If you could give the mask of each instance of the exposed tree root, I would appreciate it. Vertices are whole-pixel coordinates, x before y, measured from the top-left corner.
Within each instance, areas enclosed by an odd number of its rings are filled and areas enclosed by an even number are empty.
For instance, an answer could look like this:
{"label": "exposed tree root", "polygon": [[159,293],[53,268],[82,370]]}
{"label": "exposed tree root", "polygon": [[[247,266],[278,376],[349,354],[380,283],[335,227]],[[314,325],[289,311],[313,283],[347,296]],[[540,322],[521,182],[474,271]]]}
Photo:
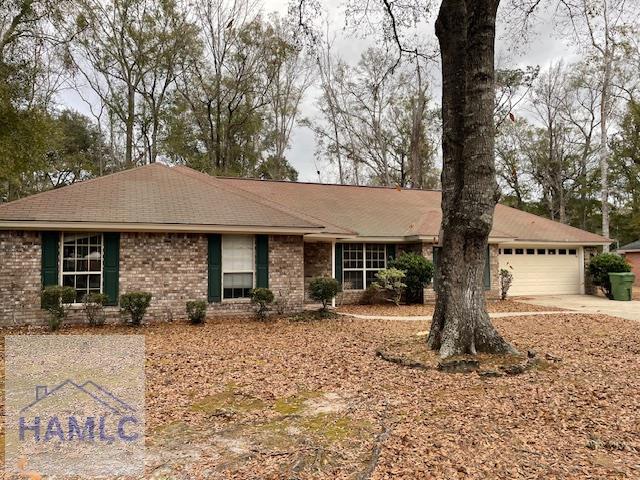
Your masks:
{"label": "exposed tree root", "polygon": [[380,349],[376,350],[376,356],[377,356],[386,361],[400,365],[405,367],[419,369],[429,369],[429,366],[421,362],[409,359],[403,356],[399,355],[395,355]]}

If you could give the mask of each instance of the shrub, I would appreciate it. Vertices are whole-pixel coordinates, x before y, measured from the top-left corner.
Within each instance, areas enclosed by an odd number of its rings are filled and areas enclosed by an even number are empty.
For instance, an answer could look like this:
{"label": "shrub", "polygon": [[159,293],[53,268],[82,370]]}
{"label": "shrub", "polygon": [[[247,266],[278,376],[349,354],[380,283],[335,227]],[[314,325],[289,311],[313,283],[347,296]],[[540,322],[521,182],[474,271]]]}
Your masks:
{"label": "shrub", "polygon": [[371,305],[378,304],[382,303],[386,301],[381,292],[379,288],[372,284],[368,287],[366,289],[362,297],[362,303]]}
{"label": "shrub", "polygon": [[129,292],[131,293],[124,294],[120,296],[120,310],[129,316],[132,325],[140,325],[145,314],[149,306],[152,296],[150,292]]}
{"label": "shrub", "polygon": [[403,271],[395,268],[387,268],[389,269],[380,270],[376,275],[376,281],[372,284],[381,291],[385,299],[392,302],[397,306],[399,305],[403,293],[407,285],[403,281],[406,275]]}
{"label": "shrub", "polygon": [[501,300],[505,300],[507,297],[508,291],[512,283],[513,279],[513,274],[509,270],[505,269],[501,269],[499,273],[500,291]]}
{"label": "shrub", "polygon": [[593,285],[600,287],[604,294],[610,299],[612,299],[611,284],[608,274],[611,273],[631,272],[631,267],[627,260],[619,255],[610,253],[603,253],[595,256],[591,259],[589,266],[589,271]]}
{"label": "shrub", "polygon": [[309,287],[310,295],[313,300],[322,302],[322,311],[326,313],[329,302],[341,291],[339,283],[334,278],[326,277],[316,277],[311,280]]}
{"label": "shrub", "polygon": [[431,283],[434,271],[434,266],[432,262],[421,255],[417,253],[409,252],[402,252],[399,257],[389,262],[389,268],[394,268],[400,270],[405,273],[405,278],[407,303],[422,303],[423,289]]}
{"label": "shrub", "polygon": [[55,331],[59,329],[61,325],[66,318],[70,307],[75,302],[76,296],[76,292],[74,288],[70,287],[55,286],[45,287],[41,295],[42,308],[46,310],[49,314],[48,322],[51,331]]}
{"label": "shrub", "polygon": [[83,301],[84,311],[89,324],[97,326],[105,324],[104,304],[108,301],[107,295],[100,293],[94,292],[84,296]]}
{"label": "shrub", "polygon": [[251,301],[259,306],[257,312],[258,318],[262,320],[266,319],[268,313],[269,305],[273,303],[275,298],[273,292],[266,288],[256,288],[251,291]]}
{"label": "shrub", "polygon": [[186,301],[186,311],[189,321],[193,324],[200,324],[205,322],[206,316],[207,307],[208,305],[206,301],[202,300],[198,300],[194,301]]}

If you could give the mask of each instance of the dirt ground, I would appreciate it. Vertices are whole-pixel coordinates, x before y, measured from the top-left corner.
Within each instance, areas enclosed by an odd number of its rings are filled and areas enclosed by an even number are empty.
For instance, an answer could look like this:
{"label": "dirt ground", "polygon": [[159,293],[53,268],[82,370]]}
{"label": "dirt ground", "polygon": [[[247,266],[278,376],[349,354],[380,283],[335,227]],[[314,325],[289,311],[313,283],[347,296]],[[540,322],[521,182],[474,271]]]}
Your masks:
{"label": "dirt ground", "polygon": [[[337,312],[367,315],[396,316],[425,316],[433,314],[434,308],[434,304],[425,304],[403,305],[397,306],[391,303],[386,304],[366,305],[345,305],[338,307]],[[528,312],[549,311],[548,307],[533,305],[508,299],[503,301],[487,301],[487,310],[492,313],[501,312]],[[553,310],[558,311],[563,310],[554,308]]]}
{"label": "dirt ground", "polygon": [[523,353],[529,349],[563,358],[553,368],[535,369],[515,377],[483,378],[475,373],[453,374],[406,368],[375,357],[378,347],[424,335],[428,322],[397,322],[343,318],[300,322],[280,321],[261,323],[252,320],[212,321],[203,326],[168,324],[139,327],[66,328],[62,333],[143,333],[146,338],[147,478],[167,479],[358,478],[389,479],[640,478],[640,411],[637,400],[640,389],[640,330],[636,323],[606,316],[546,315],[496,319],[495,324]]}

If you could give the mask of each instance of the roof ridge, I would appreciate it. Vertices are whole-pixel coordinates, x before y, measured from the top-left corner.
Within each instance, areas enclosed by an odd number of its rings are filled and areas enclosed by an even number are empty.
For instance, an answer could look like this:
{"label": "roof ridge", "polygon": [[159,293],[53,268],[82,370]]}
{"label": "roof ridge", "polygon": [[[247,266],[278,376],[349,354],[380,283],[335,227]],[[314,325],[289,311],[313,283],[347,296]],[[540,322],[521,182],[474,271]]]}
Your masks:
{"label": "roof ridge", "polygon": [[[359,234],[356,231],[319,218],[313,215],[292,209],[281,203],[263,196],[257,193],[249,192],[241,188],[226,184],[223,180],[228,179],[235,179],[237,178],[245,180],[245,178],[237,177],[226,177],[208,176],[212,179],[216,180],[220,183],[235,190],[239,190],[248,195],[259,198],[260,200],[269,202],[269,204],[274,204],[283,209],[284,209],[285,213],[293,212],[290,214],[297,216],[301,215],[322,223],[326,227],[327,225],[355,235]],[[185,168],[199,173],[203,173],[185,166],[179,166],[179,168]],[[275,182],[299,184],[299,182],[275,181]],[[262,181],[258,179],[250,179],[256,181]]]}
{"label": "roof ridge", "polygon": [[[276,210],[305,222],[309,222],[309,220],[300,216],[300,213],[284,208],[279,203],[266,199],[263,197],[225,183],[220,181],[215,177],[183,165],[179,165],[169,169],[174,170],[183,175],[186,175],[199,181],[216,183],[215,185],[232,192],[245,198],[259,203],[266,207]],[[316,221],[321,222],[316,225],[310,224],[313,226],[326,228],[326,222],[312,216],[308,216]]]}
{"label": "roof ridge", "polygon": [[90,178],[59,187],[34,193],[5,203],[0,203],[0,209],[1,209],[8,205],[12,205],[41,196],[48,195],[54,192],[58,192],[63,190],[86,185],[96,181],[139,170],[140,169],[158,166],[169,169],[170,167],[159,162],[149,163],[150,164],[141,165],[109,173],[108,174]]}
{"label": "roof ridge", "polygon": [[321,182],[299,181],[281,180],[273,179],[265,179],[250,177],[218,176],[214,177],[223,180],[229,179],[230,180],[255,181],[261,182],[280,183],[287,184],[308,185],[342,187],[361,188],[398,190],[412,192],[418,191],[425,192],[441,192],[441,189],[432,189],[414,188],[402,187],[398,185],[394,186],[372,185],[356,185],[336,183],[325,183]]}

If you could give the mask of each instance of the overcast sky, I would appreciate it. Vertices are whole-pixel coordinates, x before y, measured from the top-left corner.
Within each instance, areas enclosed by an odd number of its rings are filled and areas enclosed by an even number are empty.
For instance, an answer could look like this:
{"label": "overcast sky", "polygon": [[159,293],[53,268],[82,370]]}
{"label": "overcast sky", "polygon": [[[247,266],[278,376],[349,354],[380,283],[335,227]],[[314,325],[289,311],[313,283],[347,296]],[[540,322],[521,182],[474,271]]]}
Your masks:
{"label": "overcast sky", "polygon": [[[500,67],[510,67],[532,65],[539,65],[543,68],[562,58],[569,61],[576,56],[575,48],[555,31],[551,12],[542,15],[525,46],[520,40],[516,42],[500,33],[497,42],[497,61]],[[330,166],[315,158],[315,140],[313,134],[305,127],[296,127],[292,134],[290,149],[287,154],[287,158],[298,171],[300,181],[316,181],[331,182],[335,181],[335,173]],[[355,64],[364,50],[378,41],[374,36],[363,38],[344,29],[345,20],[344,9],[340,0],[324,0],[329,12],[330,25],[336,36],[333,51],[349,63]],[[63,105],[76,109],[87,115],[91,113],[87,104],[79,95],[71,90],[67,90],[59,98]],[[313,117],[317,115],[316,102],[320,90],[316,86],[309,89],[301,107],[301,117]],[[288,0],[264,0],[263,13],[277,12],[284,16],[287,12]],[[425,38],[429,41],[435,41],[434,28],[435,16],[417,32],[420,38]],[[436,83],[433,94],[438,98],[440,94],[438,75],[436,71]],[[83,96],[90,99],[90,92],[86,91]],[[317,170],[321,172],[319,177]]]}

